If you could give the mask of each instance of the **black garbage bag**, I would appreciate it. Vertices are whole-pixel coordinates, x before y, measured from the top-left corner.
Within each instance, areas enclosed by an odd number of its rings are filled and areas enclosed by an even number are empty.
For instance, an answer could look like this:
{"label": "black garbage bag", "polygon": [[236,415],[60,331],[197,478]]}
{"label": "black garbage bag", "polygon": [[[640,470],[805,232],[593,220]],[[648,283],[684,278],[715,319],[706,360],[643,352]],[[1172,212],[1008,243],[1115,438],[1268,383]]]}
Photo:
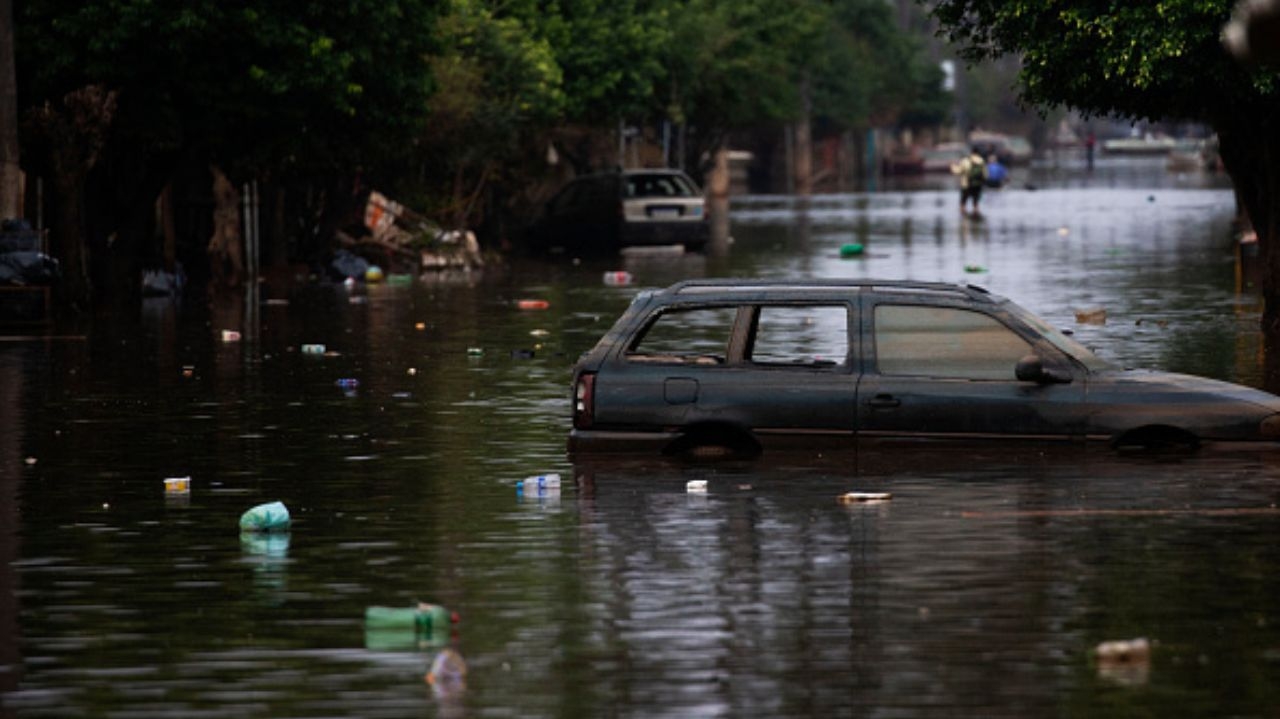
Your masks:
{"label": "black garbage bag", "polygon": [[363,280],[370,265],[368,261],[361,257],[344,249],[335,250],[333,258],[329,265],[330,274],[334,279],[343,280],[349,277]]}
{"label": "black garbage bag", "polygon": [[60,277],[59,263],[54,259],[38,252],[8,252],[0,254],[0,285],[52,285],[59,281]]}
{"label": "black garbage bag", "polygon": [[17,218],[8,218],[0,222],[0,253],[23,252],[38,252],[41,248],[41,233],[33,229],[25,219]]}

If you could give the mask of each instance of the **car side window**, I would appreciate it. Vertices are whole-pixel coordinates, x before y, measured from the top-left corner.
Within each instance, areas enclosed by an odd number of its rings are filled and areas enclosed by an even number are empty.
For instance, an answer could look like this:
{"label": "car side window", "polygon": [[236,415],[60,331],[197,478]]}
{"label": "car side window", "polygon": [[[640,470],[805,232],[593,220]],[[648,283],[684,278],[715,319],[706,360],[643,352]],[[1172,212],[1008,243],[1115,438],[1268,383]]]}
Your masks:
{"label": "car side window", "polygon": [[878,305],[874,312],[875,329],[874,336],[877,368],[880,374],[980,380],[1016,380],[1015,369],[1018,360],[1032,351],[1031,345],[995,318],[979,312],[946,307],[903,305]]}
{"label": "car side window", "polygon": [[656,318],[627,352],[627,360],[634,362],[670,363],[714,365],[724,362],[737,311],[737,307],[710,307],[664,311]]}
{"label": "car side window", "polygon": [[749,352],[749,360],[759,364],[778,364],[816,366],[842,366],[846,364],[849,352],[847,307],[843,305],[824,306],[762,306],[759,311],[754,340]]}

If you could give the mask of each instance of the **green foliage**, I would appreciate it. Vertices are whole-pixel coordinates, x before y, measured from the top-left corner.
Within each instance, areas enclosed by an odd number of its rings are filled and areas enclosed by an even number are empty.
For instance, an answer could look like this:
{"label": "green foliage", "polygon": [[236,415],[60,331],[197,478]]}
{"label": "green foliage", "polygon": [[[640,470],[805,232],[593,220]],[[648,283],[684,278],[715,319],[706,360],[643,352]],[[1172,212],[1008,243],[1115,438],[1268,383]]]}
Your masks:
{"label": "green foliage", "polygon": [[147,149],[201,148],[212,157],[237,158],[244,169],[307,168],[369,156],[389,149],[420,121],[429,88],[423,59],[433,17],[430,3],[407,0],[351,0],[345,3],[219,2],[212,0],[95,0],[85,3],[62,0],[33,0],[19,6],[17,16],[19,84],[26,106],[36,106],[87,84],[100,83],[120,92],[123,116],[137,124],[121,130]]}
{"label": "green foliage", "polygon": [[480,0],[452,0],[444,4],[443,13],[435,29],[437,52],[427,59],[436,90],[427,109],[427,122],[418,145],[420,157],[430,176],[423,184],[422,207],[446,215],[456,215],[472,204],[466,195],[477,191],[488,178],[516,165],[535,131],[559,120],[567,103],[561,67],[549,42],[518,16],[496,14],[491,3]]}
{"label": "green foliage", "polygon": [[[896,27],[890,5],[880,0],[691,0],[673,5],[674,40],[668,58],[667,113],[677,121],[685,119],[706,129],[733,130],[798,119],[807,114],[840,127],[863,127],[875,122],[892,122],[901,111],[918,104],[924,114],[934,114],[924,103],[943,99],[940,69],[922,58],[918,44]],[[801,90],[806,80],[811,90],[807,99]]]}
{"label": "green foliage", "polygon": [[665,3],[647,3],[642,0],[550,0],[545,3],[530,3],[507,11],[534,29],[534,34],[555,49],[555,57],[563,73],[566,122],[606,126],[645,108],[664,69],[659,59],[671,41],[670,20]]}
{"label": "green foliage", "polygon": [[1214,112],[1228,110],[1233,102],[1273,95],[1269,75],[1253,74],[1230,59],[1219,41],[1221,29],[1230,16],[1234,0],[1155,0],[1125,4],[1111,0],[1081,0],[1069,3],[1040,0],[939,0],[933,11],[947,35],[970,61],[1012,54],[1021,56],[1020,91],[1025,102],[1045,106],[1063,105],[1098,114],[1116,113],[1136,118],[1169,118],[1210,119]]}

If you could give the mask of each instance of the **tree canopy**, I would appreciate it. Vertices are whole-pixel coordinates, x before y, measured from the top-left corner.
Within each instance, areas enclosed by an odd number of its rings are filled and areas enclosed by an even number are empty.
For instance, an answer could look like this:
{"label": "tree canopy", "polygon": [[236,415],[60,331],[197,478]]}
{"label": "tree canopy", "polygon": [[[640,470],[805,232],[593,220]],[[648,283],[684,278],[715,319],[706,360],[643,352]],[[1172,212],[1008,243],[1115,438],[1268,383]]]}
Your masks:
{"label": "tree canopy", "polygon": [[1095,114],[1115,114],[1136,118],[1200,120],[1209,123],[1218,135],[1223,162],[1259,238],[1264,264],[1264,333],[1267,343],[1266,385],[1280,389],[1280,252],[1275,248],[1280,237],[1280,139],[1273,127],[1280,110],[1280,86],[1272,69],[1241,65],[1222,45],[1222,32],[1235,7],[1235,0],[1154,0],[1124,4],[1110,0],[1075,0],[1069,3],[1040,0],[935,0],[933,11],[947,37],[957,44],[963,56],[974,61],[1013,53],[1021,59],[1019,86],[1023,100],[1037,106],[1065,105]]}
{"label": "tree canopy", "polygon": [[1192,119],[1210,122],[1237,103],[1275,102],[1277,90],[1274,74],[1241,67],[1224,49],[1219,37],[1234,8],[1233,0],[1159,0],[1135,3],[1116,3],[1109,0],[1079,0],[1067,4],[1036,0],[937,0],[933,11],[947,37],[958,46],[963,57],[976,61],[1013,53],[1021,58],[1020,92],[1026,102],[1033,105],[1064,105],[1095,114],[1118,114],[1139,119]]}

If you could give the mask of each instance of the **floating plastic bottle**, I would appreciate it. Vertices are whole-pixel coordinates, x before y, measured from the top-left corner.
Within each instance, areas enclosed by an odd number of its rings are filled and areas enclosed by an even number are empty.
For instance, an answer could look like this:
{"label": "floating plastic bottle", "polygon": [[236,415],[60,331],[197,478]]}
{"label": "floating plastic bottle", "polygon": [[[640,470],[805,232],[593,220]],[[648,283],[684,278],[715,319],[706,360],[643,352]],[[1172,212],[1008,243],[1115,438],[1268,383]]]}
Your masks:
{"label": "floating plastic bottle", "polygon": [[707,480],[691,480],[686,483],[686,492],[698,494],[699,493],[707,493]]}
{"label": "floating plastic bottle", "polygon": [[323,355],[326,350],[326,346],[323,344],[304,344],[300,347],[303,354],[314,355]]}
{"label": "floating plastic bottle", "polygon": [[183,477],[173,477],[164,479],[164,483],[166,494],[186,494],[190,492],[190,475]]}
{"label": "floating plastic bottle", "polygon": [[447,631],[452,623],[448,610],[439,605],[423,603],[410,607],[396,607],[372,606],[367,608],[365,614],[366,628],[389,630],[412,630],[420,634],[430,634],[441,631]]}
{"label": "floating plastic bottle", "polygon": [[447,643],[454,618],[443,606],[421,603],[415,606],[403,607],[370,606],[365,609],[365,638],[367,647],[377,649],[413,649],[428,646],[438,646]]}
{"label": "floating plastic bottle", "polygon": [[291,525],[291,519],[288,509],[282,502],[277,501],[256,506],[243,513],[239,521],[241,532],[288,532]]}
{"label": "floating plastic bottle", "polygon": [[561,486],[561,476],[555,472],[550,474],[531,476],[517,483],[517,493],[533,495],[552,493],[559,493]]}
{"label": "floating plastic bottle", "polygon": [[623,271],[609,271],[604,273],[603,280],[605,285],[614,286],[626,286],[632,284],[634,278],[629,272]]}
{"label": "floating plastic bottle", "polygon": [[348,389],[354,389],[359,387],[359,380],[352,378],[343,378],[335,381],[335,385],[341,388]]}
{"label": "floating plastic bottle", "polygon": [[848,243],[840,246],[840,256],[845,258],[850,257],[855,257],[863,255],[865,248],[861,243]]}
{"label": "floating plastic bottle", "polygon": [[516,302],[518,308],[522,310],[544,310],[549,308],[550,304],[548,301],[540,299],[521,299]]}

